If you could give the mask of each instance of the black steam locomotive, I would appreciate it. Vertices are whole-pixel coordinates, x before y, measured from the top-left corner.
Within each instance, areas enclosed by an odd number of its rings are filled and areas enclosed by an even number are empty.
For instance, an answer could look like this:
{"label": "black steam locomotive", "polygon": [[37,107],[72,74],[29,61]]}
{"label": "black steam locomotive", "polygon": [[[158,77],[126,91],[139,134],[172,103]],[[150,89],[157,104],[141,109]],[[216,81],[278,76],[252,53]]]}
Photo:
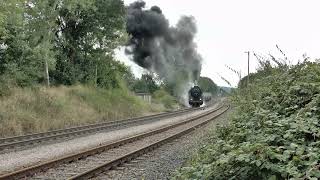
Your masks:
{"label": "black steam locomotive", "polygon": [[188,93],[189,97],[189,104],[193,107],[200,107],[203,103],[203,94],[201,88],[199,86],[195,86],[191,88]]}

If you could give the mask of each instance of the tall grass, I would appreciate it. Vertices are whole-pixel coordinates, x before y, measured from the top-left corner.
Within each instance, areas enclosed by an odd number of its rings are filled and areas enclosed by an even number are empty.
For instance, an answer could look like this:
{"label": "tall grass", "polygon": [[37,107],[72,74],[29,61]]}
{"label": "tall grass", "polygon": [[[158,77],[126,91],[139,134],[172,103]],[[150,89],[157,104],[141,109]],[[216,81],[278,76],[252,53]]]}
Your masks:
{"label": "tall grass", "polygon": [[153,95],[153,99],[154,103],[158,103],[156,104],[164,106],[164,108],[169,109],[174,109],[178,108],[178,103],[175,98],[168,93],[168,92],[163,89],[162,89],[155,91]]}
{"label": "tall grass", "polygon": [[101,121],[109,121],[124,118],[143,115],[151,112],[160,111],[160,109],[155,109],[138,98],[125,89],[116,89],[110,90],[90,88],[91,87],[78,86],[68,87],[60,86],[62,87],[44,88],[46,87],[20,88],[11,88],[9,95],[0,98],[0,137],[18,135],[51,130]]}

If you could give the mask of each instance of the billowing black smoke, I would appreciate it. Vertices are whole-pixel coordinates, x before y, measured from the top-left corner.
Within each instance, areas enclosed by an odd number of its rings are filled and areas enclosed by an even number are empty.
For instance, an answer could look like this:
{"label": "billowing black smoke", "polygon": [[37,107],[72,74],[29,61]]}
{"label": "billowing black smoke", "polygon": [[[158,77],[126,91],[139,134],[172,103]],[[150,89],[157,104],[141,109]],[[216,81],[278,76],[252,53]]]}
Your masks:
{"label": "billowing black smoke", "polygon": [[126,29],[130,36],[130,39],[126,51],[127,55],[132,55],[133,61],[137,63],[140,66],[156,73],[165,81],[170,84],[175,84],[175,94],[181,94],[181,89],[185,88],[184,85],[188,83],[194,83],[199,78],[201,69],[201,62],[202,60],[196,49],[196,45],[194,42],[194,37],[197,31],[194,17],[183,16],[176,25],[175,27],[170,27],[168,21],[162,13],[162,10],[156,6],[151,7],[150,10],[145,10],[145,2],[141,1],[137,1],[127,7],[127,20]]}

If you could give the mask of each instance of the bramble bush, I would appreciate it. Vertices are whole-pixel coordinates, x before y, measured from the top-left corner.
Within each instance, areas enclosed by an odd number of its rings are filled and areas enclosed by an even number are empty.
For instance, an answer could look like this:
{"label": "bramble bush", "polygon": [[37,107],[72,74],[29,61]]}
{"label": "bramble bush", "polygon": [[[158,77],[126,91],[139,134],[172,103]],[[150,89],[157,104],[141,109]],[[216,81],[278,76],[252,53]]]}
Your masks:
{"label": "bramble bush", "polygon": [[320,173],[320,63],[305,61],[291,67],[283,64],[275,67],[270,65],[270,62],[256,73],[250,75],[251,84],[247,87],[241,87],[236,91],[232,97],[235,107],[234,113],[231,119],[230,124],[224,127],[219,127],[217,132],[213,135],[208,144],[200,148],[199,152],[193,157],[189,164],[179,170],[175,175],[174,179],[320,179]]}

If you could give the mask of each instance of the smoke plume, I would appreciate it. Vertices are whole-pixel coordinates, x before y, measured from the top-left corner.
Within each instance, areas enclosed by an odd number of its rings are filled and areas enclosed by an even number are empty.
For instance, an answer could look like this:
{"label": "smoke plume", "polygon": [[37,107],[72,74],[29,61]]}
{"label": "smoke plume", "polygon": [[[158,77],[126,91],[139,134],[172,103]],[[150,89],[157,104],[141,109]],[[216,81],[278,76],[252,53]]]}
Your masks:
{"label": "smoke plume", "polygon": [[149,9],[145,9],[145,2],[141,1],[138,1],[131,4],[127,7],[127,20],[126,29],[130,36],[130,40],[126,49],[126,54],[132,56],[132,60],[140,66],[158,74],[166,83],[173,87],[175,95],[179,96],[184,99],[183,97],[187,92],[188,88],[197,81],[200,75],[202,58],[198,53],[194,42],[194,38],[197,31],[196,23],[194,17],[190,16],[183,16],[175,26],[171,27],[168,21],[162,13],[162,11],[159,7],[154,6]]}

